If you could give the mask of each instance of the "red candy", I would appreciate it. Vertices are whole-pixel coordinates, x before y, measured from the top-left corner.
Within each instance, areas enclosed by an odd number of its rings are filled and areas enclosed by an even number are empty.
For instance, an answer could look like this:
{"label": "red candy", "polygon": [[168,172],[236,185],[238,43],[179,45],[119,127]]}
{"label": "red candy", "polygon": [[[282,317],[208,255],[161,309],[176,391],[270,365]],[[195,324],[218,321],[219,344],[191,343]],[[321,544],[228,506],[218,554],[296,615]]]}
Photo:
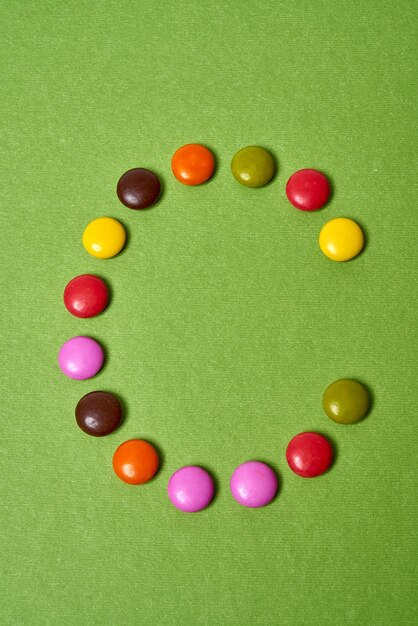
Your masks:
{"label": "red candy", "polygon": [[290,468],[298,475],[307,478],[318,476],[327,471],[332,463],[333,457],[333,451],[330,442],[323,436],[317,433],[311,432],[304,432],[295,436],[288,445],[286,452],[286,458]]}
{"label": "red candy", "polygon": [[291,204],[297,208],[304,211],[312,211],[320,209],[327,203],[331,191],[329,182],[326,176],[317,170],[311,169],[303,169],[294,173],[289,179],[286,186],[286,195]]}
{"label": "red candy", "polygon": [[64,291],[64,304],[68,311],[73,315],[79,318],[87,318],[95,316],[102,312],[106,307],[108,303],[108,290],[104,281],[94,275],[84,274],[73,278],[67,285]]}

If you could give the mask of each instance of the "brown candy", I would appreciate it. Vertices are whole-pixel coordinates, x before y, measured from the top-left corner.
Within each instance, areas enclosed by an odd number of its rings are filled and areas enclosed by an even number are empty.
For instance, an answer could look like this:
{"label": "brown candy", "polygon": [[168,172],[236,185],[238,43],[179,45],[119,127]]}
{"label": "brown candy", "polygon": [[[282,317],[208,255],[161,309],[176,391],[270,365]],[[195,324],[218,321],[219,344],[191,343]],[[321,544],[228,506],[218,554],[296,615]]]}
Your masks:
{"label": "brown candy", "polygon": [[124,173],[119,180],[117,186],[117,194],[120,201],[129,208],[134,209],[144,209],[154,204],[158,199],[161,189],[161,184],[159,178],[150,170],[142,168],[134,168]]}
{"label": "brown candy", "polygon": [[75,410],[76,421],[79,427],[87,434],[98,437],[108,435],[118,428],[122,420],[122,409],[119,400],[111,393],[100,391],[94,391],[83,396],[78,403]]}

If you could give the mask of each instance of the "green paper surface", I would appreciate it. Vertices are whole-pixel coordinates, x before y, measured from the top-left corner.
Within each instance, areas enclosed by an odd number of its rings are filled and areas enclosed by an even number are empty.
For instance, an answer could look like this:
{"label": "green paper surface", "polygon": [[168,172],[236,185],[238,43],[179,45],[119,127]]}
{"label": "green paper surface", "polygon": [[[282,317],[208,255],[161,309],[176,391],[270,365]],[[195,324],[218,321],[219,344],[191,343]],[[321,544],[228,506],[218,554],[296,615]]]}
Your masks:
{"label": "green paper surface", "polygon": [[[414,496],[416,464],[416,233],[416,3],[406,0],[231,1],[177,2],[4,0],[0,9],[2,107],[0,117],[2,350],[0,623],[4,626],[269,625],[405,626],[417,622],[415,606],[417,529]],[[239,507],[228,491],[233,468],[250,458],[268,462],[280,474],[280,494],[270,506],[256,511]],[[171,472],[188,463],[209,468],[218,484],[215,502],[200,514],[182,514],[171,505],[165,492]],[[89,438],[75,425],[74,407],[82,395],[97,388],[117,393],[125,404],[125,422],[119,431],[103,439]],[[329,383],[345,376],[363,381],[373,393],[373,410],[362,423],[346,427],[333,423],[322,413],[321,398]],[[299,479],[287,466],[284,453],[291,437],[307,429],[329,435],[337,451],[332,471],[314,480]],[[124,485],[111,471],[112,453],[122,441],[135,437],[150,439],[162,453],[162,469],[153,482],[139,487]],[[111,285],[112,304],[96,319],[78,320],[66,312],[61,299],[66,282],[80,273],[97,273]],[[95,379],[80,382],[68,379],[57,368],[57,353],[62,342],[80,333],[96,338],[106,347],[106,366]],[[329,218],[352,217],[364,228],[368,244],[358,259],[338,265],[322,256],[317,241],[320,228]],[[314,166],[330,175],[333,197],[324,209],[309,215],[292,208],[285,196],[285,183],[294,170]],[[147,211],[132,212],[120,204],[114,191],[120,174],[134,166],[150,167],[160,175],[165,189],[159,204]],[[216,176],[200,188],[183,187],[170,173],[170,158],[177,147],[189,142],[203,142],[217,154]],[[265,189],[246,189],[235,182],[229,169],[232,156],[245,145],[263,145],[277,157],[278,174]],[[121,220],[130,234],[123,254],[104,262],[90,257],[81,246],[82,231],[91,220],[107,214]]]}

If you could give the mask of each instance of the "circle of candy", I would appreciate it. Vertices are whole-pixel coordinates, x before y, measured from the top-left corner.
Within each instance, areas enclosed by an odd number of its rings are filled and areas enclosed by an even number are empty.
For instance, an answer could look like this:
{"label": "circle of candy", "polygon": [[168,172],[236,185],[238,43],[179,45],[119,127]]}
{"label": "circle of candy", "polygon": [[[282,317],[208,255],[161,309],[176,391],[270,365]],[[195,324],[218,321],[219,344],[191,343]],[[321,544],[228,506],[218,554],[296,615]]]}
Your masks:
{"label": "circle of candy", "polygon": [[[233,497],[243,506],[253,508],[265,506],[274,499],[278,488],[277,476],[269,466],[258,461],[249,461],[238,466],[232,475],[230,484]],[[184,512],[195,512],[206,508],[213,499],[215,488],[210,474],[198,466],[187,466],[177,470],[171,477],[168,486],[168,495],[175,507]],[[129,484],[141,484],[150,481],[159,469],[159,456],[154,446],[145,440],[134,439],[122,443],[116,450],[113,457],[113,468],[119,478]],[[322,435],[306,432],[295,436],[288,445],[286,455],[289,466],[298,475],[311,478],[326,472],[332,462],[333,453],[331,443]],[[122,418],[121,407],[116,397],[106,392],[92,392],[81,399],[76,408],[76,418],[81,429],[92,436],[105,436],[118,428]],[[104,355],[100,344],[87,336],[69,339],[60,349],[59,366],[66,375],[75,379],[90,378],[99,372],[103,364]],[[75,278],[67,285],[64,295],[65,306],[75,317],[92,317],[102,312],[108,304],[107,286],[101,279],[93,275],[83,275]],[[323,225],[318,242],[324,254],[335,261],[346,261],[357,255],[363,246],[364,238],[361,228],[351,220],[338,218]],[[294,173],[287,182],[286,191],[289,200],[295,207],[305,211],[314,211],[324,206],[330,198],[330,186],[325,175],[313,169],[305,169]],[[124,173],[118,181],[117,194],[123,204],[132,209],[142,209],[153,205],[160,196],[161,182],[155,173],[143,168],[135,168]],[[178,149],[172,159],[172,171],[176,178],[185,185],[199,185],[210,179],[214,171],[215,163],[211,150],[199,144],[188,144]],[[92,256],[104,259],[117,255],[124,247],[126,236],[124,226],[112,217],[95,218],[86,228],[83,234],[83,245]],[[232,162],[232,170],[235,178],[245,186],[253,187],[264,186],[275,174],[275,165],[272,155],[264,149],[252,146],[239,150]],[[326,403],[327,394],[342,383],[358,396],[362,391],[356,381],[337,381],[327,388],[324,395],[324,409],[329,417],[336,419]],[[365,415],[369,408],[367,390],[363,387],[362,404],[353,418],[346,418],[340,423],[353,423]],[[112,408],[109,415],[103,415],[106,406]],[[350,406],[350,398],[346,395],[345,400]],[[353,402],[360,402],[357,396]]]}

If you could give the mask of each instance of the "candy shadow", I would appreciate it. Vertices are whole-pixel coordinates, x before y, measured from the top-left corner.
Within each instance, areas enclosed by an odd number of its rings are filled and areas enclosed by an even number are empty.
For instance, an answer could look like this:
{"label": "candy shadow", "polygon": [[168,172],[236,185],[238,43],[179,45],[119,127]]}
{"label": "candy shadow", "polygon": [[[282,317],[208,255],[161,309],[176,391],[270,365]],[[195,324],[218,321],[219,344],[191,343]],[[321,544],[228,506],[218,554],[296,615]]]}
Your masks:
{"label": "candy shadow", "polygon": [[120,404],[122,409],[122,418],[120,423],[117,429],[105,437],[110,437],[113,435],[117,435],[123,428],[127,420],[127,416],[129,415],[129,406],[125,398],[121,396],[118,392],[116,392],[112,389],[100,389],[100,391],[104,391],[110,393],[116,397]]}
{"label": "candy shadow", "polygon": [[88,380],[94,381],[98,380],[102,373],[106,371],[108,367],[109,357],[109,350],[106,343],[104,342],[102,338],[99,338],[95,335],[88,333],[81,336],[86,336],[92,339],[98,343],[102,347],[104,357],[103,362],[103,367],[98,372]]}
{"label": "candy shadow", "polygon": [[[367,413],[358,421],[351,424],[341,424],[341,426],[354,427],[362,423],[367,420],[374,407],[376,401],[374,391],[365,383],[363,381],[356,378],[351,378],[360,384],[367,390],[369,397],[369,407]],[[339,425],[336,421],[335,424]]]}
{"label": "candy shadow", "polygon": [[[150,443],[156,450],[159,458],[159,467],[157,472],[153,478],[148,482],[152,483],[156,478],[158,478],[161,473],[163,468],[164,468],[166,462],[166,458],[164,453],[162,449],[159,444],[157,444],[154,440],[147,437],[146,436],[146,441]],[[143,437],[139,436],[137,437],[131,437],[132,439],[136,438],[140,439],[144,439]]]}
{"label": "candy shadow", "polygon": [[277,490],[275,495],[273,499],[268,503],[262,507],[258,507],[264,509],[268,508],[275,503],[282,491],[283,485],[283,481],[280,473],[277,468],[276,464],[274,464],[269,460],[263,458],[259,458],[253,460],[256,460],[263,463],[273,470],[277,479]]}
{"label": "candy shadow", "polygon": [[151,172],[152,170],[157,176],[160,182],[160,192],[157,199],[153,204],[148,207],[146,207],[143,209],[138,210],[135,212],[141,212],[143,211],[147,212],[158,206],[161,203],[164,198],[166,194],[166,185],[165,180],[162,174],[159,170],[155,170],[154,168],[151,168]]}
{"label": "candy shadow", "polygon": [[368,385],[363,382],[360,383],[365,387],[368,392],[370,401],[369,408],[366,414],[365,415],[358,423],[360,423],[367,419],[373,410],[376,402],[376,397],[373,389]]}
{"label": "candy shadow", "polygon": [[95,317],[96,319],[97,317],[106,315],[113,303],[114,297],[114,286],[110,279],[102,275],[96,274],[97,273],[93,274],[98,278],[102,280],[106,284],[108,295],[108,301],[105,309]]}
{"label": "candy shadow", "polygon": [[[335,193],[335,185],[333,177],[330,175],[328,171],[321,168],[318,168],[320,169],[316,170],[325,175],[329,183],[330,188],[330,192],[329,197],[325,205],[319,209],[311,212],[307,211],[307,213],[315,213],[322,212],[324,209],[329,208],[329,203],[333,200]],[[317,168],[313,168],[311,169],[315,169]]]}
{"label": "candy shadow", "polygon": [[[201,468],[209,473],[213,481],[214,485],[214,495],[211,501],[202,511],[210,509],[215,503],[218,500],[220,491],[221,491],[220,482],[214,470],[211,466],[203,465],[199,463],[192,462],[188,465],[194,465]],[[195,513],[201,512],[200,510]]]}
{"label": "candy shadow", "polygon": [[313,430],[304,432],[314,432],[324,437],[331,443],[333,451],[333,455],[332,462],[330,466],[322,475],[327,475],[337,463],[339,458],[340,452],[340,448],[334,436],[325,431],[316,429],[312,429]]}
{"label": "candy shadow", "polygon": [[202,184],[204,185],[208,185],[212,183],[212,181],[215,181],[219,175],[221,160],[219,156],[219,152],[210,145],[202,144],[206,147],[211,151],[214,157],[215,162],[214,167],[214,171],[210,179],[204,183]]}
{"label": "candy shadow", "polygon": [[277,151],[271,148],[263,145],[262,145],[258,147],[260,147],[267,151],[268,152],[273,156],[274,160],[274,172],[272,177],[269,182],[265,184],[262,188],[267,188],[271,186],[278,179],[279,173],[279,169],[280,161]]}
{"label": "candy shadow", "polygon": [[362,249],[358,255],[352,259],[349,261],[353,261],[363,256],[364,253],[368,248],[370,244],[370,233],[368,229],[364,227],[362,223],[356,219],[352,221],[354,221],[359,225],[363,232],[364,236],[364,244]]}
{"label": "candy shadow", "polygon": [[130,228],[126,223],[121,221],[121,223],[125,230],[126,236],[124,247],[122,249],[115,258],[122,256],[127,249],[129,248],[131,240],[131,233]]}

